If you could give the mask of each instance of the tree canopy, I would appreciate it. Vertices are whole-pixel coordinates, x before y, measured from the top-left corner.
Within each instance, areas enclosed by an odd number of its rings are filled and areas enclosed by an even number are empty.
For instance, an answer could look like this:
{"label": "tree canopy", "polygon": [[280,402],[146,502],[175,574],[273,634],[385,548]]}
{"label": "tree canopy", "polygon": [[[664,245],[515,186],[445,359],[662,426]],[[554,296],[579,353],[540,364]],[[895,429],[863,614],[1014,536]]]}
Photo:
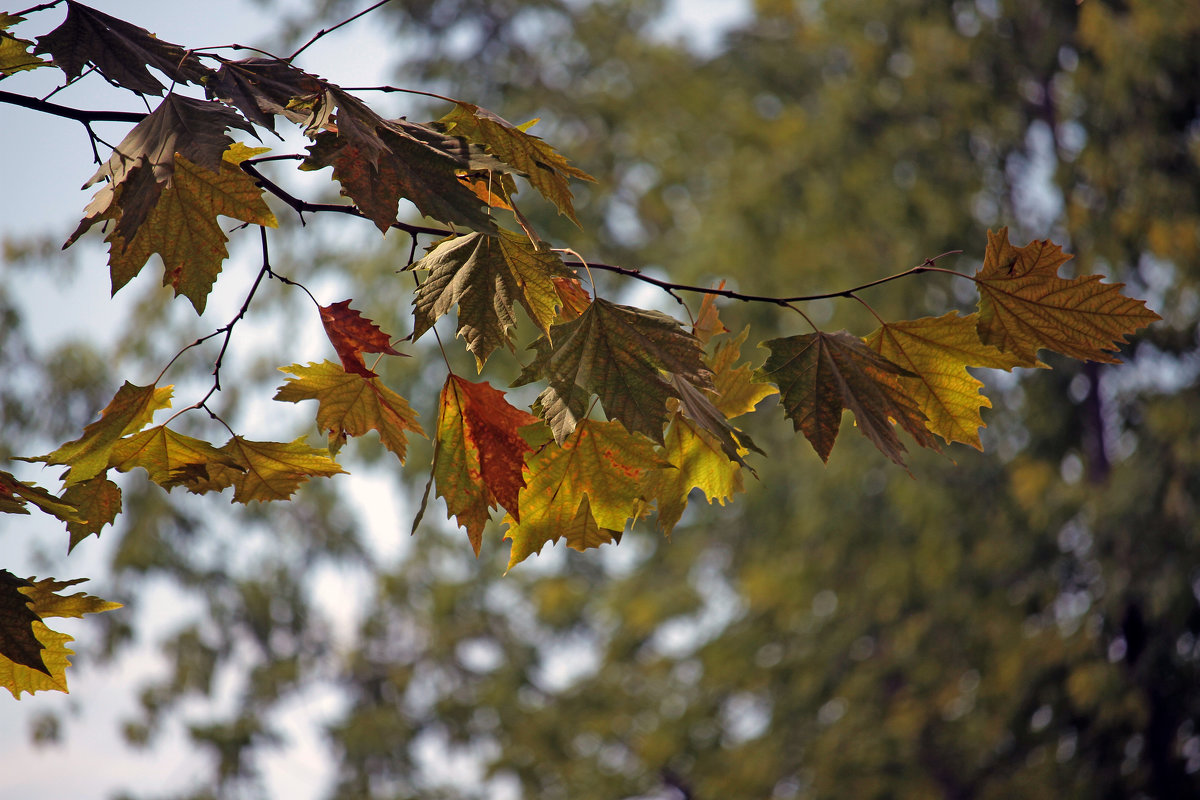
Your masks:
{"label": "tree canopy", "polygon": [[[885,794],[907,788],[951,797],[1009,794],[1016,786],[1089,795],[1089,786],[1137,787],[1153,796],[1187,785],[1190,712],[1175,695],[1151,683],[1182,653],[1177,622],[1195,600],[1166,590],[1156,558],[1138,568],[1130,531],[1155,531],[1168,543],[1193,520],[1185,501],[1195,476],[1157,446],[1183,447],[1179,422],[1143,416],[1147,396],[1187,396],[1135,386],[1136,411],[1112,394],[1109,366],[1127,338],[1159,317],[1117,283],[1153,297],[1166,320],[1152,327],[1147,348],[1184,359],[1195,348],[1186,294],[1167,297],[1153,270],[1179,270],[1196,251],[1196,198],[1184,181],[1134,180],[1139,174],[1196,173],[1179,108],[1195,115],[1185,77],[1197,21],[1146,33],[1158,11],[984,5],[923,13],[918,4],[851,3],[819,11],[769,3],[709,57],[648,40],[648,6],[380,7],[432,44],[406,67],[440,117],[427,124],[383,117],[363,97],[298,66],[313,38],[287,56],[193,50],[69,1],[66,20],[45,35],[21,39],[28,23],[5,16],[6,72],[58,67],[71,85],[99,79],[150,97],[148,113],[116,112],[130,127],[90,184],[102,184],[68,243],[101,225],[114,293],[157,255],[165,267],[158,303],[182,295],[202,315],[227,255],[226,240],[258,228],[261,263],[231,320],[183,337],[166,355],[137,353],[139,380],[127,379],[79,434],[31,459],[62,471],[61,490],[6,472],[6,511],[33,505],[65,522],[70,548],[119,520],[123,500],[149,513],[122,533],[123,568],[173,573],[183,581],[214,579],[177,538],[206,514],[172,490],[195,494],[228,491],[262,520],[262,505],[344,471],[338,460],[373,430],[389,457],[430,467],[422,510],[434,496],[463,530],[477,556],[497,547],[484,535],[503,526],[508,568],[563,539],[578,551],[625,540],[634,522],[653,512],[670,549],[635,535],[635,567],[571,561],[558,577],[505,577],[491,556],[476,564],[458,542],[469,580],[440,565],[454,547],[439,536],[419,536],[418,555],[380,575],[377,598],[347,659],[348,711],[330,732],[341,755],[336,792],[352,797],[428,795],[411,752],[396,745],[417,736],[484,748],[495,773],[538,795],[630,796],[661,784],[696,796]],[[172,643],[180,672],[144,696],[147,719],[130,730],[149,738],[177,697],[206,690],[239,634],[263,649],[246,690],[251,701],[229,722],[191,728],[219,754],[215,786],[247,777],[245,755],[269,737],[265,710],[299,683],[324,646],[306,612],[304,564],[358,548],[318,489],[288,503],[334,517],[311,522],[294,546],[309,538],[323,554],[282,554],[210,590],[213,619],[237,620],[245,634],[183,629]],[[236,416],[250,401],[225,363],[260,308],[260,292],[274,278],[307,304],[338,360],[292,364],[281,333],[268,349],[283,372],[274,400],[311,407],[324,444],[259,439]],[[64,685],[65,643],[39,620],[57,613],[100,611],[114,604],[54,594],[70,583],[5,575],[5,653],[18,695]],[[1127,164],[1099,158],[1090,116],[1107,113],[1131,127],[1107,93],[1138,92],[1120,37],[1157,37],[1154,106],[1129,139],[1162,142],[1127,154]],[[335,214],[409,235],[358,265],[302,241]],[[988,400],[969,368],[1055,367],[999,384],[1007,405],[986,432],[999,456],[976,455]],[[556,689],[535,667],[572,640],[587,641],[596,669]],[[281,178],[281,166],[331,170],[343,199],[305,196]],[[296,127],[310,139],[303,151],[268,154],[238,134]],[[91,124],[114,114],[3,92],[0,99]],[[527,106],[546,118],[541,138],[475,103]],[[758,419],[781,413],[827,465],[822,471],[791,456],[786,426]],[[172,373],[212,373],[190,385],[181,410],[169,415]],[[838,436],[846,408],[883,459]],[[440,53],[442,39],[478,32],[477,53]],[[318,288],[322,270],[342,270],[349,290],[327,296]],[[460,337],[469,356],[426,345],[430,330]],[[563,35],[552,45],[528,41],[521,19]],[[626,288],[656,286],[668,303],[646,308]],[[1034,164],[1049,152],[1059,171],[1039,186]],[[1038,218],[1039,196],[1059,193],[1056,211]],[[706,517],[687,510],[689,499],[720,503]],[[960,463],[924,458],[907,445],[945,452]],[[111,479],[141,466],[146,478],[133,485]],[[563,80],[555,64],[580,68],[580,80]]]}

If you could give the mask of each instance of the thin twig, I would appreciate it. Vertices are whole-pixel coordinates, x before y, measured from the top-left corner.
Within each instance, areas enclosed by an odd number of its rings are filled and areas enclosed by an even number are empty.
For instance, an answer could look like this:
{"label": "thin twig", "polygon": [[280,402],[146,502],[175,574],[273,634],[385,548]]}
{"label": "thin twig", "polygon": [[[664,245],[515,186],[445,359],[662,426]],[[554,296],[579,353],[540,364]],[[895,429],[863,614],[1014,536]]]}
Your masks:
{"label": "thin twig", "polygon": [[322,29],[312,36],[309,40],[293,53],[285,60],[290,62],[296,58],[301,53],[321,38],[328,34],[333,32],[340,28],[386,4],[389,0],[382,0],[362,11],[357,13],[328,29]]}
{"label": "thin twig", "polygon": [[63,0],[52,0],[54,1],[41,4],[15,13],[13,16],[22,17],[28,14],[35,13],[43,10],[47,10],[58,6]]}

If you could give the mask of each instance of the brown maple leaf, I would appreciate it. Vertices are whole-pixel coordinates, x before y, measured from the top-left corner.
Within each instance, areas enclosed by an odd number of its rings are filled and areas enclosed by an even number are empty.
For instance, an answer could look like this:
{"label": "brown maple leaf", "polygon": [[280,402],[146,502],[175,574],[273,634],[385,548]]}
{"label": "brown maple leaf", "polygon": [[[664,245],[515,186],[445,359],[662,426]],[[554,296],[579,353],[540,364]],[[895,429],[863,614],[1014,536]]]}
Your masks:
{"label": "brown maple leaf", "polygon": [[336,351],[346,371],[368,378],[376,377],[376,373],[366,367],[362,358],[361,353],[379,353],[391,355],[404,355],[390,346],[390,337],[373,322],[349,307],[350,299],[320,307],[321,320],[328,336]]}

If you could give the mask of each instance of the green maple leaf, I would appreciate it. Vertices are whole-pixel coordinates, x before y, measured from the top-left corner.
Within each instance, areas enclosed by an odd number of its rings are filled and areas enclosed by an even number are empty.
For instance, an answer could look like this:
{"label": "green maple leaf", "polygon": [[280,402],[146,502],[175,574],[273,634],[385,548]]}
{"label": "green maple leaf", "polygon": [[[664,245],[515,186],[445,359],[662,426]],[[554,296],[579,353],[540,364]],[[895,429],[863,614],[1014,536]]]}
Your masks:
{"label": "green maple leaf", "polygon": [[97,221],[117,217],[118,223],[105,239],[110,245],[110,267],[112,290],[115,294],[139,273],[153,253],[158,253],[164,264],[163,285],[188,298],[197,312],[201,314],[228,252],[225,245],[228,240],[218,220],[218,215],[275,228],[278,222],[263,200],[261,188],[236,165],[255,155],[265,152],[265,148],[249,148],[239,143],[231,146],[216,172],[194,164],[180,154],[175,159],[172,179],[169,184],[155,184],[153,204],[143,212],[143,220],[132,239],[126,238],[126,228],[122,226],[130,198],[129,188],[140,183],[132,176],[115,191],[113,201],[96,217],[86,217],[71,241]]}
{"label": "green maple leaf", "polygon": [[406,456],[407,442],[405,431],[425,435],[416,418],[417,414],[403,397],[386,387],[378,378],[345,371],[341,366],[328,361],[306,365],[294,364],[280,370],[295,375],[276,391],[275,400],[294,403],[314,399],[318,401],[317,426],[329,436],[331,451],[335,453],[347,436],[363,436],[370,430],[378,431],[381,442],[403,462]]}
{"label": "green maple leaf", "polygon": [[580,421],[573,435],[560,445],[552,441],[542,441],[544,428],[525,429],[537,450],[526,458],[525,486],[519,493],[520,521],[511,512],[504,520],[509,526],[505,536],[512,541],[509,568],[541,550],[544,545],[570,535],[577,544],[605,540],[599,531],[608,531],[608,539],[624,530],[628,522],[642,516],[646,507],[646,492],[649,472],[671,466],[657,454],[648,440],[630,433],[619,422]]}
{"label": "green maple leaf", "polygon": [[328,451],[312,448],[305,444],[302,438],[290,443],[250,441],[239,436],[235,436],[219,450],[229,463],[208,464],[207,478],[195,474],[184,484],[191,493],[218,491],[230,486],[235,487],[232,502],[245,503],[288,499],[302,483],[313,477],[326,477],[346,472],[328,456]]}
{"label": "green maple leaf", "polygon": [[51,63],[38,58],[30,52],[30,48],[34,46],[33,42],[18,38],[9,33],[6,29],[23,21],[23,17],[0,12],[0,79],[7,77],[17,72],[47,66]]}
{"label": "green maple leaf", "polygon": [[500,229],[496,235],[475,233],[443,240],[411,268],[430,272],[416,292],[413,337],[418,338],[457,303],[459,310],[458,335],[464,338],[480,369],[492,353],[502,345],[512,350],[511,333],[516,325],[515,305],[520,304],[543,331],[548,333],[561,303],[554,279],[573,277],[556,252],[538,249],[526,236]]}
{"label": "green maple leaf", "polygon": [[550,385],[539,397],[538,405],[545,417],[558,423],[552,426],[558,440],[570,433],[564,421],[578,418],[578,390],[598,395],[608,417],[621,421],[631,432],[641,432],[660,444],[668,414],[667,400],[681,396],[669,377],[671,373],[701,389],[711,388],[711,373],[703,364],[703,351],[698,340],[667,315],[595,299],[578,318],[558,325],[531,346],[538,354],[513,385],[522,385],[544,378]]}
{"label": "green maple leaf", "polygon": [[772,352],[756,376],[756,380],[773,382],[781,392],[783,409],[797,431],[802,431],[823,461],[827,461],[839,430],[843,411],[848,408],[854,413],[859,429],[882,452],[899,465],[904,466],[902,454],[906,450],[894,430],[893,420],[902,427],[922,446],[938,450],[937,441],[926,427],[924,415],[900,383],[900,378],[915,376],[868,348],[862,340],[844,331],[831,333],[820,332],[770,340],[761,344]]}
{"label": "green maple leaf", "polygon": [[1079,360],[1120,363],[1112,354],[1126,338],[1141,328],[1162,318],[1145,307],[1145,302],[1120,294],[1124,284],[1105,284],[1097,274],[1067,280],[1058,276],[1058,269],[1072,257],[1050,241],[1033,241],[1020,249],[1009,244],[1007,227],[997,232],[988,231],[988,244],[983,265],[974,277],[980,293],[978,325],[979,338],[985,343],[1016,355],[1024,366],[1041,366],[1036,356],[1038,349],[1045,348]]}
{"label": "green maple leaf", "polygon": [[66,17],[63,23],[48,34],[38,38],[37,53],[51,53],[55,62],[72,80],[79,77],[85,64],[91,63],[109,81],[127,89],[145,94],[160,95],[164,85],[147,71],[147,65],[156,68],[176,83],[201,83],[211,72],[196,57],[179,46],[160,39],[145,29],[78,3],[68,0]]}
{"label": "green maple leaf", "polygon": [[138,431],[149,423],[155,411],[169,406],[172,387],[138,386],[125,382],[101,414],[101,418],[87,426],[81,438],[64,444],[48,455],[23,459],[70,466],[64,480],[68,487],[95,477],[107,469],[111,454],[121,437]]}
{"label": "green maple leaf", "polygon": [[474,383],[450,374],[441,392],[432,479],[436,482],[438,495],[446,500],[448,511],[467,532],[475,554],[479,555],[484,527],[490,517],[490,509],[500,506],[515,518],[519,518],[519,494],[524,485],[524,456],[532,449],[519,432],[521,428],[538,422],[537,418],[510,405],[504,398],[504,393],[485,383]]}
{"label": "green maple leaf", "polygon": [[885,324],[866,338],[867,345],[886,359],[912,373],[912,377],[902,376],[899,381],[927,419],[927,428],[949,443],[959,441],[983,450],[978,431],[984,424],[979,410],[991,406],[990,400],[979,392],[983,384],[967,372],[967,367],[984,367],[1008,370],[1023,363],[1015,353],[1007,353],[980,341],[977,331],[977,314],[959,317],[956,311],[939,317]]}
{"label": "green maple leaf", "polygon": [[68,486],[63,494],[63,500],[72,503],[78,508],[80,521],[68,520],[67,527],[70,537],[68,552],[72,551],[77,544],[90,535],[99,535],[103,527],[114,522],[122,507],[122,495],[120,487],[102,474],[96,477]]}
{"label": "green maple leaf", "polygon": [[722,505],[735,494],[744,491],[744,485],[741,465],[728,457],[723,444],[684,417],[676,416],[666,431],[662,456],[673,468],[654,471],[647,485],[648,496],[656,501],[659,526],[668,538],[682,516],[692,489],[697,488],[701,490],[710,504],[716,502]]}
{"label": "green maple leaf", "polygon": [[50,630],[42,620],[49,617],[81,617],[87,613],[96,613],[118,608],[122,605],[80,593],[65,597],[58,594],[64,588],[80,583],[83,579],[67,581],[20,579],[0,569],[0,686],[6,688],[19,700],[23,691],[31,693],[46,690],[67,691],[66,671],[72,652],[65,646],[73,637]]}
{"label": "green maple leaf", "polygon": [[532,186],[557,207],[560,213],[567,216],[578,225],[568,179],[573,178],[594,182],[595,178],[573,166],[551,146],[541,139],[526,132],[532,122],[520,127],[513,125],[492,112],[469,103],[457,102],[455,109],[435,123],[441,129],[485,146],[489,152],[527,178]]}

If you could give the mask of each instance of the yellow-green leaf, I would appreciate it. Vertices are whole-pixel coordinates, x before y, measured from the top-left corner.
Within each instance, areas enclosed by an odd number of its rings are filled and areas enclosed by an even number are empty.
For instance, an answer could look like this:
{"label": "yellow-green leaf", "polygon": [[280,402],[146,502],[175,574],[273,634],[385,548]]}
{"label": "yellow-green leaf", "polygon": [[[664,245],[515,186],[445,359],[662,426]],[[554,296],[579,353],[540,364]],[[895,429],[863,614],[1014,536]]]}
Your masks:
{"label": "yellow-green leaf", "polygon": [[[620,423],[582,420],[568,439],[559,445],[552,441],[541,443],[537,450],[526,458],[526,484],[519,496],[520,521],[511,513],[503,520],[509,525],[505,538],[512,540],[509,568],[539,551],[546,543],[556,541],[569,533],[578,544],[603,539],[596,531],[622,532],[629,521],[638,518],[645,510],[649,472],[670,466],[657,453],[648,440],[628,432]],[[587,514],[580,510],[587,501]]]}
{"label": "yellow-green leaf", "polygon": [[310,447],[301,439],[288,443],[250,441],[239,436],[235,436],[219,450],[236,466],[221,464],[209,465],[207,480],[198,479],[186,484],[188,490],[197,493],[220,490],[228,486],[234,486],[233,502],[246,503],[256,500],[262,502],[288,499],[302,483],[313,477],[325,477],[346,472],[323,451]]}
{"label": "yellow-green leaf", "polygon": [[[0,686],[6,688],[19,700],[23,692],[33,693],[45,690],[67,691],[66,669],[70,664],[69,657],[73,653],[65,646],[73,637],[51,630],[42,620],[49,617],[76,617],[118,608],[122,605],[81,593],[64,597],[58,594],[62,589],[80,583],[82,579],[67,581],[20,579],[0,569]],[[12,649],[14,635],[30,635],[36,644],[40,663],[31,658],[31,652],[17,652]]]}
{"label": "yellow-green leaf", "polygon": [[687,505],[689,494],[693,488],[700,488],[710,505],[714,501],[722,505],[743,489],[742,466],[728,458],[721,445],[712,436],[697,429],[692,422],[681,416],[676,416],[667,430],[662,455],[673,467],[653,471],[647,487],[649,495],[656,501],[659,527],[669,537]]}
{"label": "yellow-green leaf", "polygon": [[101,418],[86,427],[81,438],[65,444],[49,454],[27,460],[70,466],[64,482],[69,486],[95,477],[107,468],[111,452],[122,436],[136,432],[149,423],[155,411],[169,406],[172,387],[138,386],[126,382],[102,412]]}
{"label": "yellow-green leaf", "polygon": [[341,366],[328,361],[319,364],[311,363],[306,366],[294,364],[280,370],[295,375],[276,391],[275,400],[294,403],[314,398],[319,404],[316,419],[319,428],[327,433],[334,453],[347,436],[363,436],[370,430],[377,431],[383,444],[403,462],[406,456],[407,444],[406,430],[425,436],[416,418],[417,414],[403,397],[386,387],[379,379],[345,371]]}
{"label": "yellow-green leaf", "polygon": [[447,132],[485,146],[489,152],[527,177],[531,185],[556,206],[560,212],[579,225],[572,203],[573,196],[569,188],[569,178],[595,182],[593,177],[568,163],[567,159],[540,138],[524,132],[529,124],[522,126],[513,125],[492,112],[469,103],[457,102],[455,109],[440,119],[436,124]]}
{"label": "yellow-green leaf", "polygon": [[164,488],[170,489],[177,485],[187,485],[198,471],[206,471],[211,464],[237,468],[237,464],[212,444],[177,432],[162,426],[156,426],[120,440],[113,448],[110,454],[108,466],[122,472],[128,472],[139,467],[146,470],[150,479]]}
{"label": "yellow-green leaf", "polygon": [[991,407],[991,401],[979,391],[984,384],[967,372],[967,367],[985,367],[1009,370],[1023,362],[1015,353],[1007,353],[980,341],[977,330],[977,314],[959,317],[956,311],[939,317],[885,324],[866,338],[868,346],[885,358],[912,373],[913,377],[902,376],[899,381],[927,419],[927,428],[949,443],[959,441],[982,450],[978,430],[985,425],[979,412],[982,407]]}
{"label": "yellow-green leaf", "polygon": [[564,266],[558,254],[548,250],[540,250],[526,236],[501,229],[494,235],[478,233],[443,240],[412,268],[430,272],[418,289],[414,303],[414,341],[457,303],[459,309],[457,334],[464,338],[480,369],[491,354],[502,345],[512,350],[511,333],[517,322],[514,307],[519,303],[544,333],[548,333],[562,303],[554,279],[574,277]]}

